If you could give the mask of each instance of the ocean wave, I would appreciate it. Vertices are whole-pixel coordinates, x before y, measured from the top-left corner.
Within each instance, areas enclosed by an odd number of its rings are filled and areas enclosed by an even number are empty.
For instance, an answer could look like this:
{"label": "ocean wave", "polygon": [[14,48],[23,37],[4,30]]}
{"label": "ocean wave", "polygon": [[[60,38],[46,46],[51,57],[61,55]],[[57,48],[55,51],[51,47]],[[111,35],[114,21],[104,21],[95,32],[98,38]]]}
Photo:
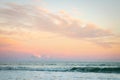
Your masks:
{"label": "ocean wave", "polygon": [[0,67],[0,70],[16,70],[29,71],[65,71],[65,69],[63,68],[53,68],[55,67],[51,68],[47,68],[41,67],[43,68],[39,67],[41,68],[37,67],[20,67],[12,66],[8,66],[6,67]]}
{"label": "ocean wave", "polygon": [[2,66],[0,67],[0,71],[3,70],[16,70],[29,71],[47,71],[60,72],[88,72],[101,73],[120,73],[120,67],[107,67],[103,68],[97,67],[79,67],[65,68],[59,68],[61,67],[57,68],[53,68],[55,67],[49,68],[42,68],[36,67],[38,68],[34,67],[20,67],[16,66],[18,67],[14,66]]}
{"label": "ocean wave", "polygon": [[74,67],[70,69],[70,71],[74,72],[72,71],[81,72],[90,72],[103,73],[120,73],[120,67],[107,67],[103,68],[97,67]]}

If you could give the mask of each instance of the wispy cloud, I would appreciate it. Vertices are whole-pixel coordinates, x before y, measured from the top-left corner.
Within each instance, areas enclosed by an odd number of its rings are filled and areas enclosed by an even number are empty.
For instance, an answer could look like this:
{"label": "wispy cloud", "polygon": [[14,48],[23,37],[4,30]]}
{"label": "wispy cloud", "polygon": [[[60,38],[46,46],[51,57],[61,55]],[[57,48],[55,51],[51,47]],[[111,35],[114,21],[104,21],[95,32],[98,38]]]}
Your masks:
{"label": "wispy cloud", "polygon": [[70,37],[77,38],[90,38],[103,37],[107,37],[112,35],[112,33],[106,30],[102,29],[95,25],[90,23],[86,24],[87,25],[83,27],[81,26],[86,25],[81,22],[81,20],[78,20],[69,15],[63,13],[55,14],[49,11],[48,10],[41,7],[36,7],[30,6],[20,5],[13,3],[15,4],[7,4],[8,7],[6,8],[1,8],[0,11],[0,15],[1,19],[2,19],[6,22],[1,22],[1,27],[5,25],[4,24],[8,27],[17,27],[15,28],[20,27],[25,28],[29,27],[30,29],[30,27],[44,31],[47,31],[59,34]]}
{"label": "wispy cloud", "polygon": [[[87,40],[95,43],[99,45],[110,47],[111,43],[113,44],[117,42],[106,42],[102,41],[104,37],[105,38],[108,38],[114,35],[112,32],[101,28],[96,25],[92,23],[86,23],[85,25],[84,21],[75,18],[70,15],[65,11],[63,10],[58,13],[54,13],[50,11],[49,10],[39,6],[25,5],[20,5],[16,3],[8,3],[7,2],[6,7],[1,7],[0,10],[0,34],[9,35],[16,35],[16,34],[20,35],[20,34],[24,36],[24,34],[30,34],[30,31],[34,29],[34,30],[41,31],[50,32],[54,34],[54,33],[59,35],[68,37],[70,38]],[[97,38],[98,40],[95,39]]]}

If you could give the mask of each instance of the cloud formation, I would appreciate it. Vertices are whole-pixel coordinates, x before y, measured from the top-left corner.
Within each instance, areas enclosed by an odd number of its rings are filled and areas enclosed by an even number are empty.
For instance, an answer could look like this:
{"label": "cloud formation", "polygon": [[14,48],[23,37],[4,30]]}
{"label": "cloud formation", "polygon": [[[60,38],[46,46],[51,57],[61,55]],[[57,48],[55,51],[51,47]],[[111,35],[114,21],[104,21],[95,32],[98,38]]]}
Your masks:
{"label": "cloud formation", "polygon": [[[40,31],[46,31],[58,34],[72,38],[92,38],[107,37],[113,35],[112,33],[106,30],[102,29],[95,25],[90,23],[85,24],[80,20],[74,18],[68,14],[67,15],[65,11],[62,11],[56,14],[51,12],[48,10],[41,7],[28,6],[24,5],[20,5],[13,3],[8,3],[6,7],[2,8],[0,8],[0,15],[1,19],[0,24],[1,25],[0,27],[7,27],[12,29],[15,28],[25,28],[32,29],[30,28],[36,29]],[[5,34],[7,33],[2,31],[1,33],[5,33]]]}

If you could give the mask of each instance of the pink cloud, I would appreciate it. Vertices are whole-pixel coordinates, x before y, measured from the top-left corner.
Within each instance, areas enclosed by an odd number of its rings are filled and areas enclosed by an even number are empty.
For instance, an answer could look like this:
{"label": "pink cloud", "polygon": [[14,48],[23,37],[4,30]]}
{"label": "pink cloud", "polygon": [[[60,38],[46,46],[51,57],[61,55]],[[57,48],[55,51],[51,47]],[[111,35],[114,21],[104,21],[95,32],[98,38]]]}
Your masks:
{"label": "pink cloud", "polygon": [[[48,10],[41,7],[36,7],[30,6],[20,5],[13,3],[15,4],[7,4],[8,7],[6,8],[0,8],[0,15],[1,19],[5,20],[5,22],[1,22],[0,25],[1,25],[0,27],[4,27],[2,26],[9,28],[11,27],[11,29],[14,28],[18,29],[21,28],[32,28],[36,29],[40,31],[46,31],[61,35],[72,38],[88,38],[92,39],[97,38],[108,37],[113,35],[112,33],[104,29],[102,29],[95,25],[90,23],[84,24],[83,21],[79,19],[76,19],[64,11],[62,11],[58,14],[53,13]],[[0,33],[5,34],[10,32],[3,31]],[[84,28],[83,26],[84,25]]]}

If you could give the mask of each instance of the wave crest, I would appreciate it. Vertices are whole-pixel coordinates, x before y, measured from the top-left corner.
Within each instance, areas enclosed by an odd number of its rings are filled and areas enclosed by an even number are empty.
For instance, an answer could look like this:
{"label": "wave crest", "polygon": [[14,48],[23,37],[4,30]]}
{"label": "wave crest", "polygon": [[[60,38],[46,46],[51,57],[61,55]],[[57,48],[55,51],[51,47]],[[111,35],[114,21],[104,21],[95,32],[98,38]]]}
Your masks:
{"label": "wave crest", "polygon": [[108,67],[104,68],[94,67],[74,67],[70,69],[70,71],[83,72],[91,72],[104,73],[120,73],[120,67]]}
{"label": "wave crest", "polygon": [[102,73],[120,73],[120,67],[107,67],[103,68],[97,67],[79,67],[65,68],[59,68],[61,67],[57,68],[52,67],[54,68],[46,68],[36,67],[38,68],[34,67],[20,67],[16,66],[18,67],[8,66],[2,66],[4,67],[0,67],[0,70],[16,70],[29,71],[50,71],[63,72],[89,72]]}

